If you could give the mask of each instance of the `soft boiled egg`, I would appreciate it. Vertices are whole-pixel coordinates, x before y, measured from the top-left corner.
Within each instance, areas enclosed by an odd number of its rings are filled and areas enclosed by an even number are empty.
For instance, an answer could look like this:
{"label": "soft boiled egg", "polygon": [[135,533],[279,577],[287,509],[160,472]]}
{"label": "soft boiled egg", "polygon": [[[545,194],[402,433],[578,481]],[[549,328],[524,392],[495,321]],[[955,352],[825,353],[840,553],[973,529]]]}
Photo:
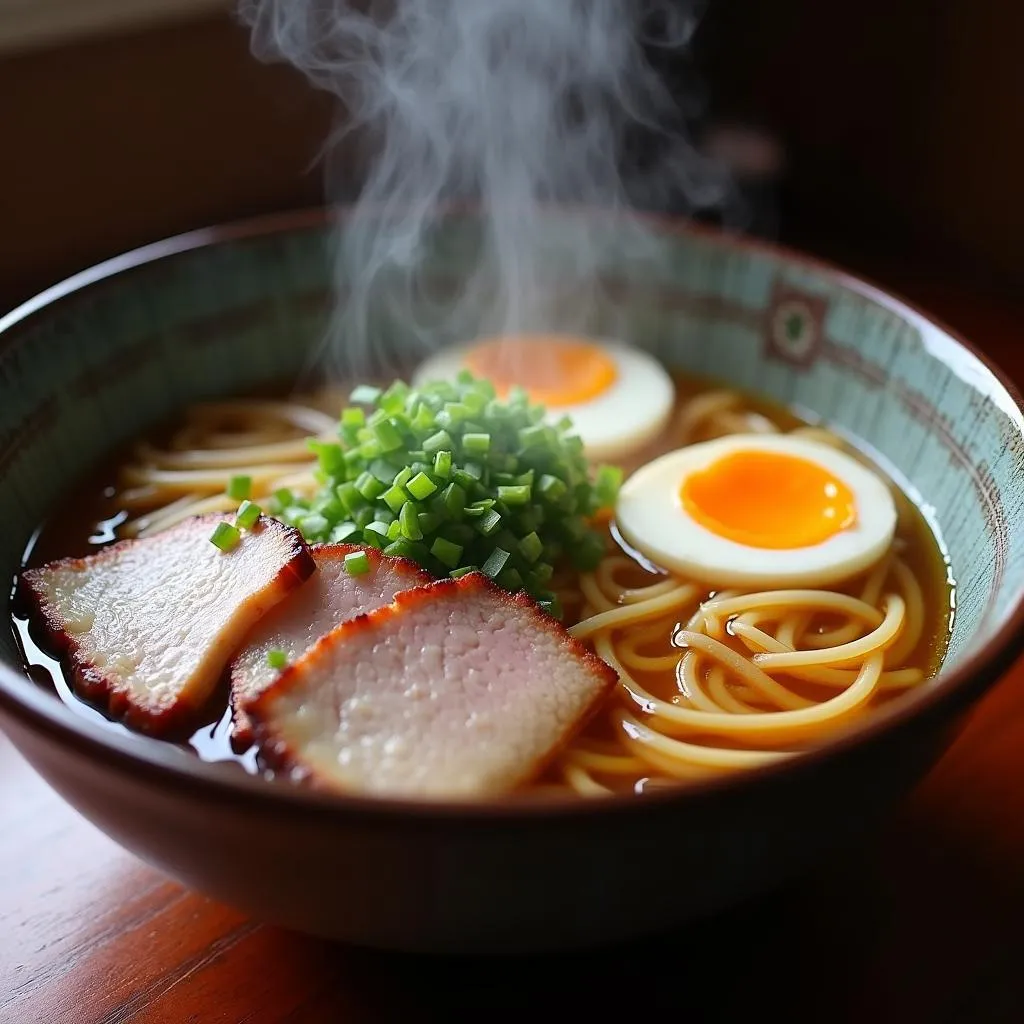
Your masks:
{"label": "soft boiled egg", "polygon": [[894,536],[898,513],[891,491],[883,479],[845,453],[812,440],[784,435],[734,435],[676,450],[643,466],[622,485],[615,511],[617,529],[628,544],[660,567],[719,587],[780,588],[832,585],[866,570],[885,554]]}
{"label": "soft boiled egg", "polygon": [[529,334],[492,337],[445,349],[423,362],[414,375],[414,383],[455,379],[463,369],[492,382],[500,397],[516,386],[525,389],[533,403],[544,405],[552,423],[568,414],[590,460],[615,460],[653,440],[665,428],[674,407],[674,386],[671,377],[657,361],[645,353],[624,345],[562,335]]}

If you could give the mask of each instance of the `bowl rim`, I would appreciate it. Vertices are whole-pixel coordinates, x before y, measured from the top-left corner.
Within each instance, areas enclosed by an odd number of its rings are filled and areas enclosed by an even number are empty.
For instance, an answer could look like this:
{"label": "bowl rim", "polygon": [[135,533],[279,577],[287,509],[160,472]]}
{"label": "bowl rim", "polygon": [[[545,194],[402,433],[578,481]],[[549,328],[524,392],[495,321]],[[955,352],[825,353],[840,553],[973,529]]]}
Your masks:
{"label": "bowl rim", "polygon": [[[0,709],[30,731],[39,732],[88,758],[98,757],[110,766],[180,790],[200,790],[205,799],[230,803],[236,808],[251,804],[276,814],[341,818],[397,827],[417,827],[442,820],[467,826],[645,814],[660,808],[670,810],[726,796],[754,796],[763,787],[792,779],[907,728],[911,724],[960,709],[991,685],[1024,648],[1024,583],[1015,589],[1002,625],[979,648],[933,678],[940,682],[911,699],[877,711],[864,723],[808,752],[750,771],[718,776],[679,787],[665,787],[640,796],[627,792],[589,801],[573,793],[555,796],[529,794],[489,801],[422,800],[337,793],[277,784],[195,757],[185,757],[158,739],[116,732],[75,712],[12,668],[0,665]],[[918,328],[938,358],[971,366],[989,380],[988,400],[997,400],[1024,438],[1024,401],[1015,385],[995,363],[957,332],[907,300],[827,260],[778,244],[735,234],[668,215],[643,213],[633,214],[664,233],[690,234],[710,243],[767,256],[824,276],[842,287],[885,308]],[[228,243],[324,228],[352,208],[318,206],[237,220],[182,233],[122,253],[71,276],[20,304],[0,319],[0,348],[8,335],[67,298],[120,275],[184,253]],[[473,207],[445,209],[447,216],[473,215]],[[602,211],[574,209],[589,216]]]}

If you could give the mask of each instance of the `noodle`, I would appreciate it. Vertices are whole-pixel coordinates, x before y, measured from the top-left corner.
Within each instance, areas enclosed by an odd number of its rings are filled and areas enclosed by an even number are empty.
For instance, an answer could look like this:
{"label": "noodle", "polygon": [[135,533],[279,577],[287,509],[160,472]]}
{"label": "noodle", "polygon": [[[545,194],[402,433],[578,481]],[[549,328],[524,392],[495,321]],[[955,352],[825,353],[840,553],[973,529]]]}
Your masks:
{"label": "noodle", "polygon": [[[699,592],[697,585],[676,583],[672,589],[648,600],[617,607],[613,601],[611,607],[588,617],[570,628],[569,633],[579,639],[586,639],[603,630],[617,628],[637,622],[649,621],[652,616],[675,610],[692,602]],[[604,604],[609,603],[606,596]]]}
{"label": "noodle", "polygon": [[191,516],[232,509],[237,505],[224,492],[232,476],[250,475],[253,499],[258,500],[283,487],[304,494],[315,490],[315,460],[306,440],[312,435],[321,438],[336,437],[337,422],[333,416],[298,402],[236,400],[191,406],[183,426],[172,434],[164,448],[147,442],[135,446],[132,460],[120,468],[118,504],[134,513],[121,528],[126,537],[148,537]]}
{"label": "noodle", "polygon": [[[926,618],[923,590],[910,567],[898,556],[900,543],[864,577],[855,593],[817,589],[719,593],[700,603],[700,584],[672,577],[637,586],[635,562],[618,554],[608,556],[594,573],[581,577],[578,588],[591,615],[571,628],[576,637],[587,637],[618,673],[620,701],[612,702],[601,724],[632,757],[584,756],[586,735],[563,754],[561,777],[580,795],[594,795],[593,782],[617,790],[616,780],[625,774],[639,790],[667,775],[676,780],[697,779],[716,772],[745,769],[783,759],[854,724],[882,694],[919,684],[925,672],[905,663],[920,645]],[[741,395],[712,391],[690,401],[679,418],[678,435],[686,444],[735,431],[742,415]],[[658,696],[637,677],[658,678],[674,672],[677,692],[668,699]],[[800,427],[798,434],[843,449],[843,441],[821,427]],[[695,607],[682,629],[672,617],[689,603]],[[824,697],[813,697],[814,689],[825,689]],[[632,714],[623,709],[621,699],[633,708]],[[630,765],[642,763],[632,778]]]}
{"label": "noodle", "polygon": [[[846,590],[818,588],[709,592],[705,584],[645,568],[613,545],[594,571],[576,575],[560,570],[550,584],[568,612],[571,634],[588,642],[619,674],[618,690],[583,733],[561,753],[547,781],[591,798],[627,789],[640,791],[779,762],[855,724],[886,696],[921,683],[926,673],[914,660],[926,638],[927,611],[922,583],[903,556],[904,545],[898,537],[887,556]],[[118,502],[132,514],[121,529],[125,536],[149,536],[191,515],[234,507],[223,491],[232,475],[250,475],[254,500],[284,488],[307,495],[316,489],[315,464],[306,437],[335,437],[335,417],[299,402],[240,401],[211,403],[189,409],[185,423],[161,445],[137,444],[132,461],[122,469]],[[681,404],[667,442],[670,448],[739,432],[778,432],[781,425],[750,409],[737,391],[706,391]],[[791,432],[843,450],[845,442],[823,427],[801,425]],[[899,494],[901,517],[910,504]]]}

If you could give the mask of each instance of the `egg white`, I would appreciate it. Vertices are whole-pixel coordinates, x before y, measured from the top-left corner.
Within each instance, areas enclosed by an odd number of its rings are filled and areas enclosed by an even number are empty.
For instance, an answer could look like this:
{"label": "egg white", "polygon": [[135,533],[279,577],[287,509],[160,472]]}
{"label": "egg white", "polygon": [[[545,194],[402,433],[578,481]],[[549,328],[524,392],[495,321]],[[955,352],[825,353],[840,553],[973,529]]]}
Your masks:
{"label": "egg white", "polygon": [[[884,480],[845,453],[812,440],[781,435],[732,435],[671,452],[639,468],[621,487],[615,511],[616,526],[627,543],[662,568],[722,588],[778,588],[827,586],[848,579],[871,567],[886,553],[894,537],[898,515],[890,489]],[[728,455],[747,451],[764,451],[791,455],[813,462],[843,482],[855,498],[856,523],[820,543],[799,548],[773,549],[753,547],[719,536],[688,516],[679,493],[684,479]]]}
{"label": "egg white", "polygon": [[[646,353],[622,344],[594,341],[594,345],[612,359],[616,368],[616,379],[601,393],[579,403],[546,407],[546,420],[555,422],[567,414],[573,422],[573,431],[583,440],[586,457],[594,461],[613,461],[623,457],[655,439],[666,426],[674,407],[675,391],[672,379],[658,361]],[[448,347],[424,361],[413,374],[413,384],[418,385],[433,380],[454,380],[465,367],[466,358],[475,343]]]}

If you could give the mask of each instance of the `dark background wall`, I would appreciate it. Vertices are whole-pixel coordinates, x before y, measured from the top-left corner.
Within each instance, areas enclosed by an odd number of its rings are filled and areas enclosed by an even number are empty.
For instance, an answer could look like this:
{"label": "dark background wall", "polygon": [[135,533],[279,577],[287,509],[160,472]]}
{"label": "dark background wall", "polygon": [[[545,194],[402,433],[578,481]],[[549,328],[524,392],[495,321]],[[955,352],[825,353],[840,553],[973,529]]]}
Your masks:
{"label": "dark background wall", "polygon": [[[1024,297],[1024,67],[1018,51],[1024,32],[1024,5],[1013,0],[863,0],[841,5],[815,0],[714,0],[697,38],[696,57],[714,117],[752,120],[767,125],[784,142],[788,168],[778,193],[781,238],[870,271],[897,263],[954,275],[977,288]],[[8,307],[54,280],[101,258],[174,232],[264,211],[309,205],[322,199],[320,175],[313,161],[330,124],[330,104],[287,68],[262,66],[249,56],[246,34],[224,15],[0,57],[0,306]]]}

